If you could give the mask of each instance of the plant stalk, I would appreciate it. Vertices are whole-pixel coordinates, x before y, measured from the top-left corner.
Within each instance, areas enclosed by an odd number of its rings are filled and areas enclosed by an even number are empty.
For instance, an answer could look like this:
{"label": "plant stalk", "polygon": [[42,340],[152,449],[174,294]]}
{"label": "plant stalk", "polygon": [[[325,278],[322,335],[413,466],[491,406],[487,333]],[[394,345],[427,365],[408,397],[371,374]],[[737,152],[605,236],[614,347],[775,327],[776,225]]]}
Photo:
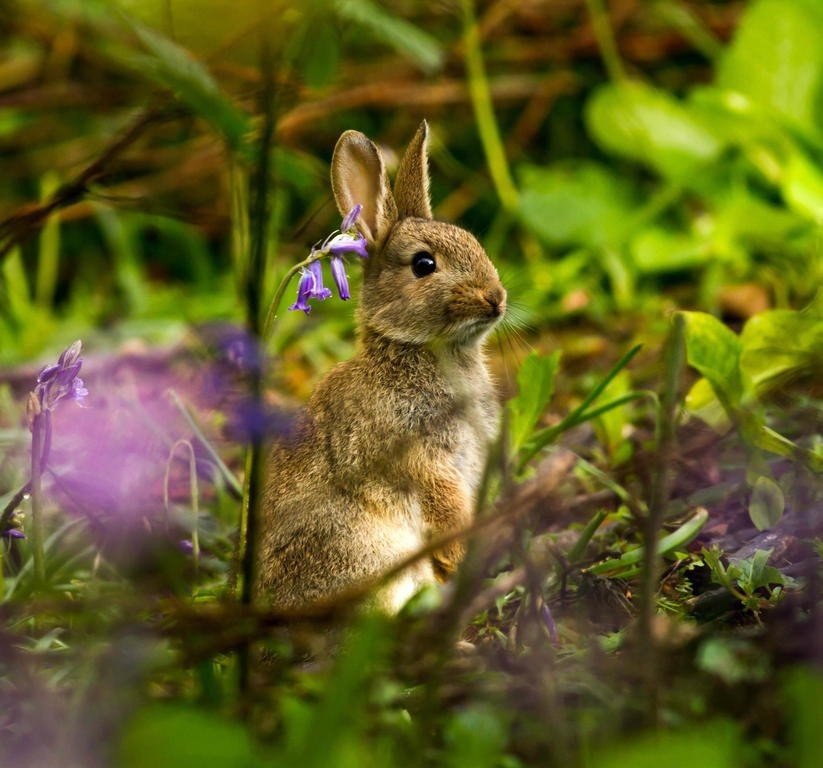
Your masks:
{"label": "plant stalk", "polygon": [[650,491],[649,510],[645,520],[643,565],[641,581],[638,652],[642,661],[640,668],[644,670],[647,693],[648,714],[650,723],[656,723],[658,711],[658,684],[656,648],[652,632],[655,613],[659,564],[658,544],[669,493],[669,482],[675,438],[678,389],[685,361],[685,318],[678,312],[674,317],[664,353],[665,369],[664,389],[659,403],[656,436],[655,470]]}
{"label": "plant stalk", "polygon": [[481,141],[498,198],[505,209],[509,212],[515,211],[518,204],[518,193],[510,172],[499,130],[495,117],[491,93],[484,66],[478,24],[475,17],[473,0],[461,0],[463,15],[463,28],[467,74],[469,91]]}

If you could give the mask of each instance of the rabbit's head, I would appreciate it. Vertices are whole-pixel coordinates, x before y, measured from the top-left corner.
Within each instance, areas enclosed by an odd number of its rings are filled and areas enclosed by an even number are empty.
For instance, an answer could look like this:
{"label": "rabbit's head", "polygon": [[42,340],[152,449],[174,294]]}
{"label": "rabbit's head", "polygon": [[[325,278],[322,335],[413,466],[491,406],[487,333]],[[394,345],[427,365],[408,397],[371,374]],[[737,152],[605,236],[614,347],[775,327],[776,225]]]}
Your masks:
{"label": "rabbit's head", "polygon": [[390,188],[384,160],[378,147],[361,132],[345,131],[336,145],[332,162],[332,186],[339,211],[344,215],[357,203],[363,206],[357,225],[369,244],[360,307],[361,326],[393,341],[426,345],[442,343],[459,346],[476,343],[484,337],[505,312],[506,294],[495,268],[475,237],[459,227],[432,219],[429,191],[427,147],[428,128],[425,120],[414,136],[399,166],[394,191]]}

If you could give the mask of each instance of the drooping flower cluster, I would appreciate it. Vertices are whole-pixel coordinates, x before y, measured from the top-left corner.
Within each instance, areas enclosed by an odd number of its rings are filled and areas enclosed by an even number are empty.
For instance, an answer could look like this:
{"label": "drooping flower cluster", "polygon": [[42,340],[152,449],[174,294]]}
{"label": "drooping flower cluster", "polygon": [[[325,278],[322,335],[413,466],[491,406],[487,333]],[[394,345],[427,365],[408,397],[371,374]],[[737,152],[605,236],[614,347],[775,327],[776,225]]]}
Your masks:
{"label": "drooping flower cluster", "polygon": [[60,400],[67,398],[75,400],[80,405],[88,393],[83,381],[78,375],[83,362],[81,356],[82,344],[79,339],[71,345],[59,356],[57,364],[46,367],[39,375],[33,393],[40,411],[52,411]]}
{"label": "drooping flower cluster", "polygon": [[339,231],[334,232],[319,245],[312,248],[310,258],[314,257],[302,271],[298,289],[297,301],[288,309],[304,311],[307,315],[311,310],[308,300],[324,300],[332,296],[331,289],[324,287],[321,260],[325,255],[330,257],[331,272],[341,300],[349,300],[350,293],[343,255],[347,253],[354,253],[363,259],[368,256],[365,237],[356,230],[356,223],[363,206],[357,203],[344,218]]}

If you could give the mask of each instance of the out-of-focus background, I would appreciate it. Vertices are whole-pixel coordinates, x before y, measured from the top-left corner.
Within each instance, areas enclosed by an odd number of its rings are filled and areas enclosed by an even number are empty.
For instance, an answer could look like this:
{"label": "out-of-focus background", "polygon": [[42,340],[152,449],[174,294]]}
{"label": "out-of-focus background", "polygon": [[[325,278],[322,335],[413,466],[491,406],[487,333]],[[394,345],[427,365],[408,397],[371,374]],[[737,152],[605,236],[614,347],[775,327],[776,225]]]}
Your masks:
{"label": "out-of-focus background", "polygon": [[[305,765],[602,766],[606,765],[812,766],[819,738],[809,720],[820,694],[818,627],[821,315],[823,224],[823,5],[817,0],[458,0],[378,2],[374,0],[9,0],[0,6],[0,462],[0,621],[0,755],[21,765]],[[433,212],[474,232],[500,269],[511,300],[509,325],[489,346],[503,399],[522,393],[509,412],[521,436],[517,502],[529,511],[469,587],[473,616],[437,609],[423,599],[400,624],[366,624],[351,632],[349,650],[313,668],[312,643],[235,612],[246,443],[254,429],[275,430],[326,370],[353,353],[356,300],[318,302],[310,315],[285,311],[292,285],[261,353],[252,340],[282,277],[341,221],[330,193],[328,163],[340,132],[357,128],[379,143],[392,169],[423,118],[429,121]],[[43,462],[46,531],[32,535],[29,479],[36,415],[25,403],[41,370],[81,338],[86,396],[53,408]],[[675,533],[656,596],[654,625],[637,619],[642,522],[660,498],[654,455],[666,418],[677,421],[679,452],[662,534]],[[264,636],[275,661],[255,686],[243,670],[246,643]],[[686,310],[686,373],[662,356],[676,310]],[[561,473],[534,448],[554,441],[569,429],[577,464]],[[636,634],[657,649],[656,680],[646,680],[634,654]],[[263,403],[248,401],[246,388],[261,370],[237,361],[265,359]],[[679,399],[667,417],[654,409],[669,387]],[[473,645],[461,655],[434,635]],[[644,346],[627,368],[619,360],[638,342]],[[358,264],[347,269],[357,292]]]}

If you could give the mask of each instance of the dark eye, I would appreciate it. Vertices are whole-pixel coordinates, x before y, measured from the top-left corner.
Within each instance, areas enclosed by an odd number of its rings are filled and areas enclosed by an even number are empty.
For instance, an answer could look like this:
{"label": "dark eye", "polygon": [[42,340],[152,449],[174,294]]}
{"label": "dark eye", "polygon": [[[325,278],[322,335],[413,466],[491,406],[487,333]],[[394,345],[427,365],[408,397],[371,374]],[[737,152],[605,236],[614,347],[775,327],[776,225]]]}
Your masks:
{"label": "dark eye", "polygon": [[421,251],[414,254],[411,265],[413,273],[418,279],[433,273],[436,269],[436,263],[432,254],[425,251]]}

